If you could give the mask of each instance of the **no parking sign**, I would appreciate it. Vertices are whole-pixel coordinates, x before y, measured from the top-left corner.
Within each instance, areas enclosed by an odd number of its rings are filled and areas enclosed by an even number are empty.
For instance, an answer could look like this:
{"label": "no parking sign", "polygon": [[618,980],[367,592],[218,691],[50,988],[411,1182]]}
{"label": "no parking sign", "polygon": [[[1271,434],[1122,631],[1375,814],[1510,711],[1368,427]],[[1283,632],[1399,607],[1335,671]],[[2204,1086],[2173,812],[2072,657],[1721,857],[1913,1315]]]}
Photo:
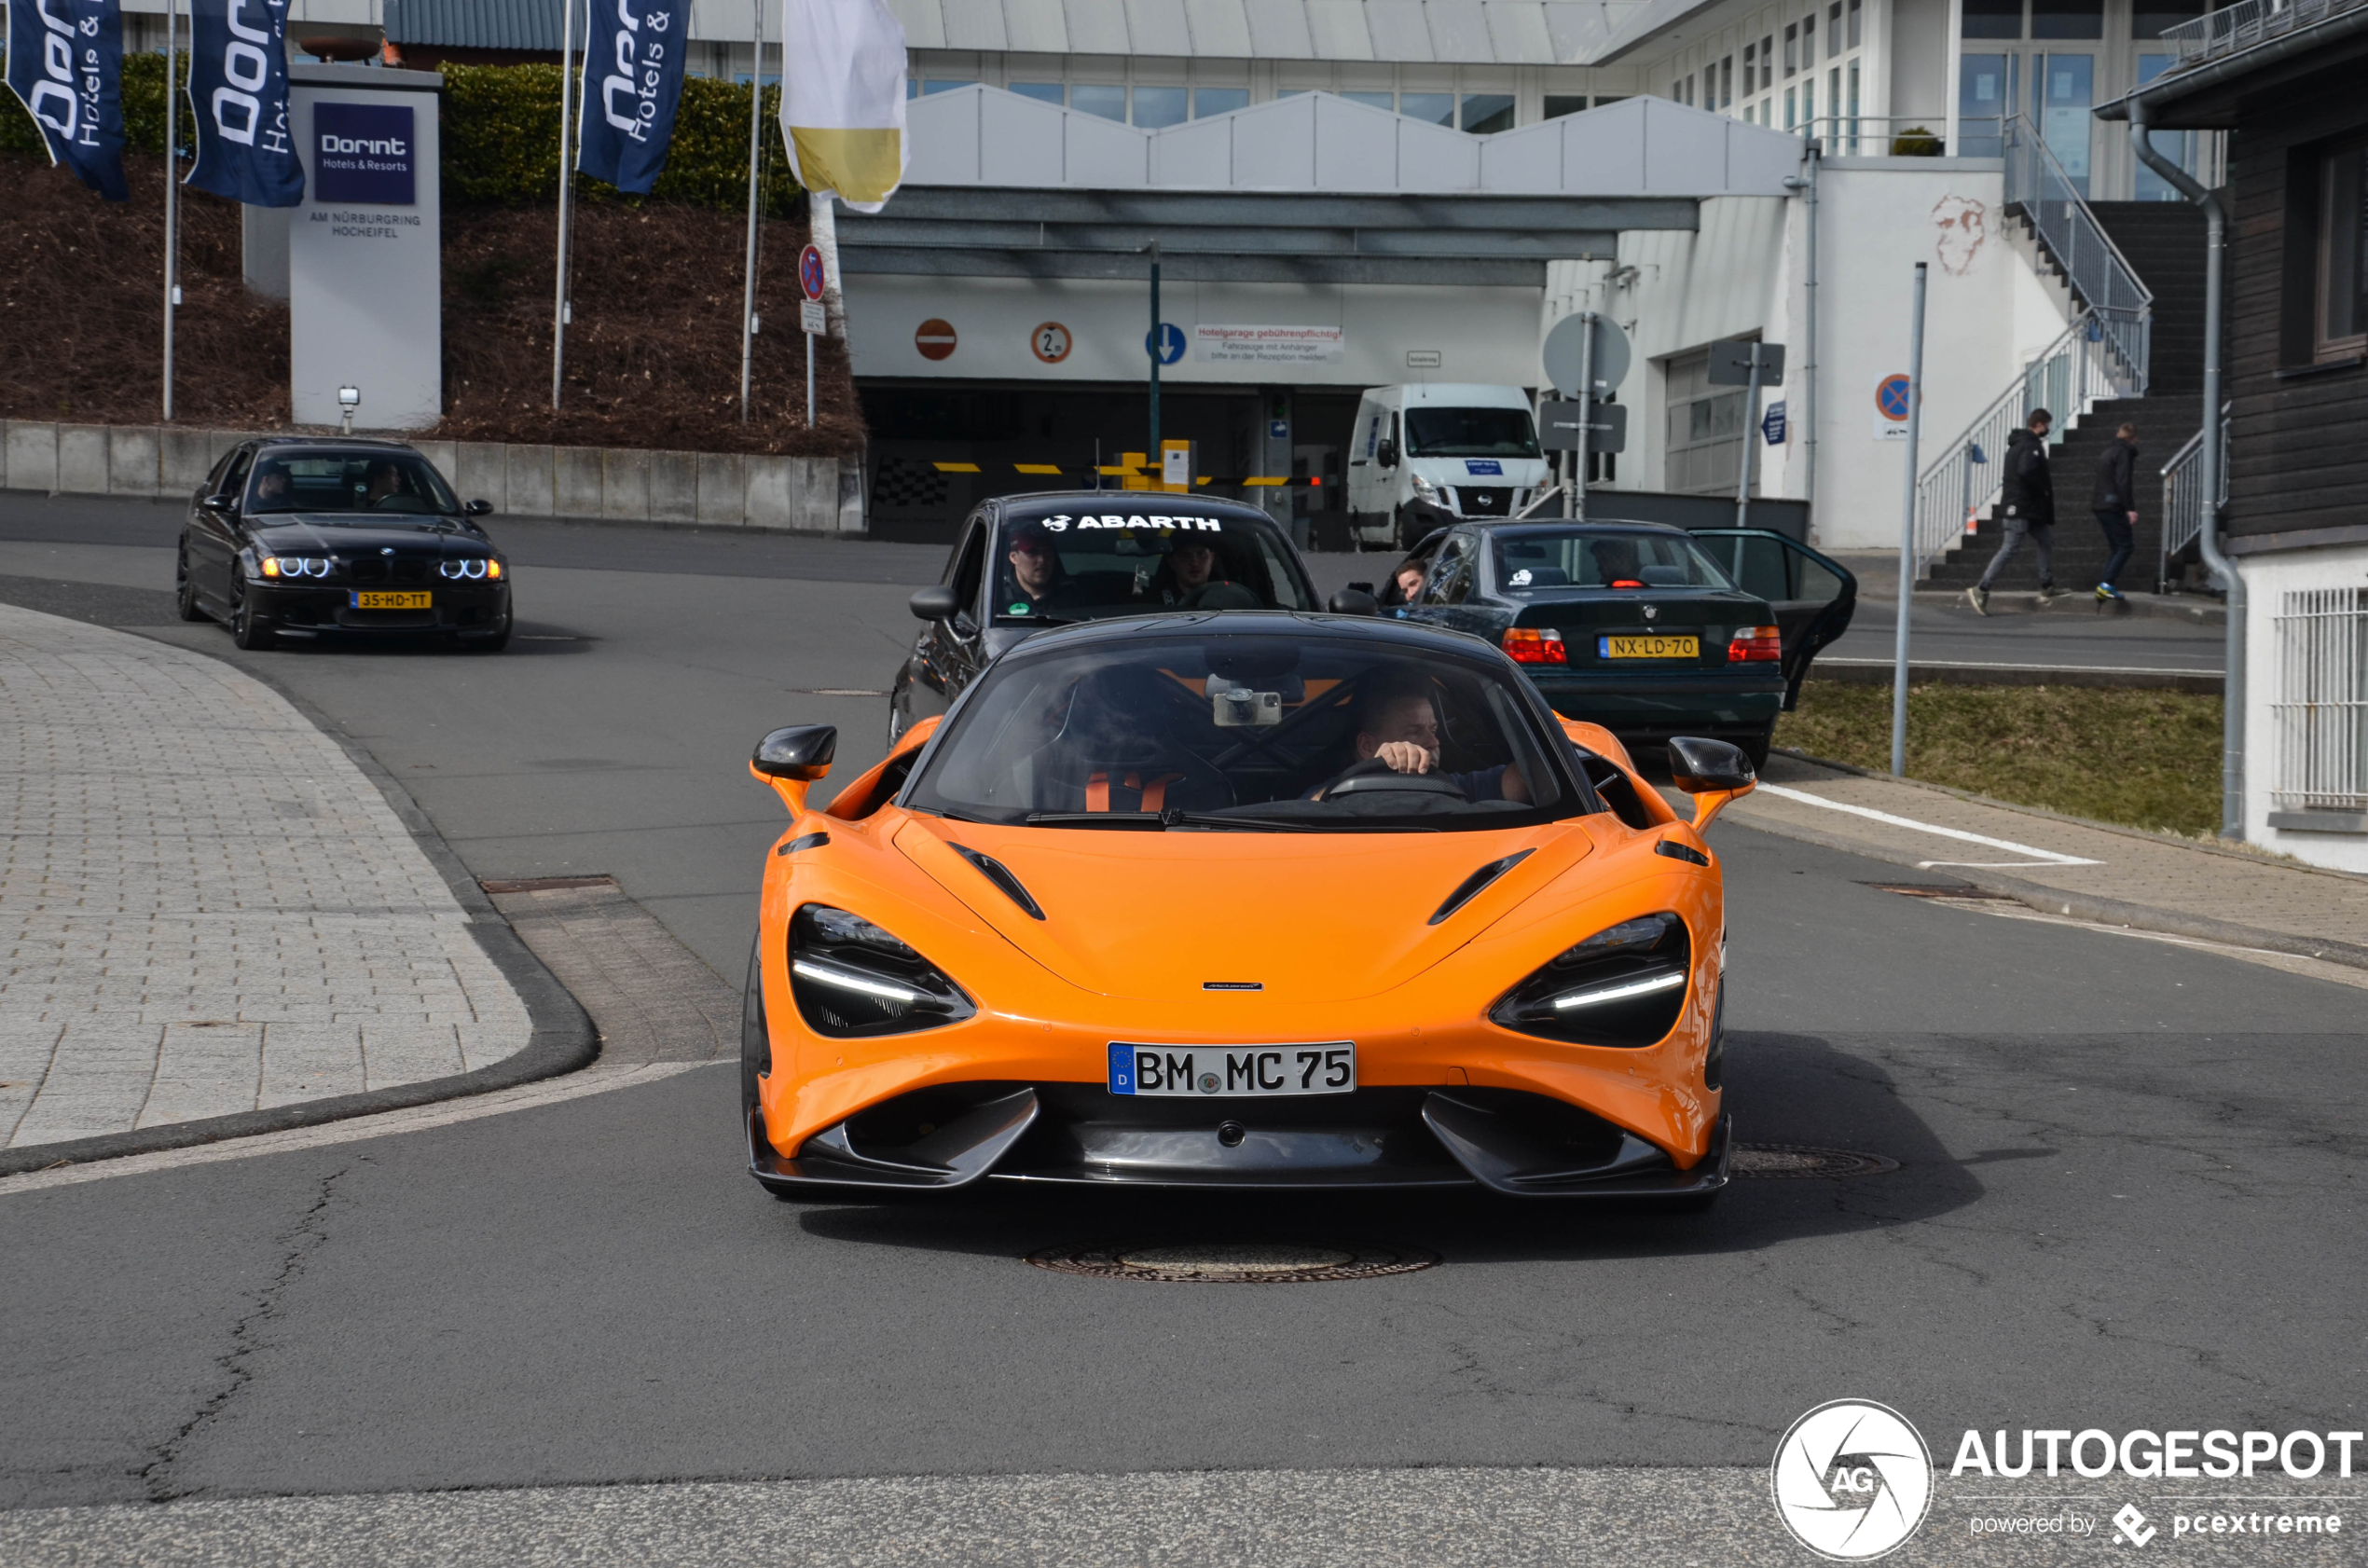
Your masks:
{"label": "no parking sign", "polygon": [[1904,373],[1888,376],[1880,380],[1876,390],[1873,432],[1876,440],[1907,440],[1910,400],[1910,378]]}

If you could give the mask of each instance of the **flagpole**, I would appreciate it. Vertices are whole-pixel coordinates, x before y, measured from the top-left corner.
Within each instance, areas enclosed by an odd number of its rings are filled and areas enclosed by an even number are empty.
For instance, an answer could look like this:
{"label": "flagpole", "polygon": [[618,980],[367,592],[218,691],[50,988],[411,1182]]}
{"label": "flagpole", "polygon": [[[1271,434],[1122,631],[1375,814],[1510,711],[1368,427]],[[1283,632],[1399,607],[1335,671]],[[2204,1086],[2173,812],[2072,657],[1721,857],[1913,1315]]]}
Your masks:
{"label": "flagpole", "polygon": [[555,288],[555,332],[551,403],[555,412],[561,407],[565,331],[568,324],[568,264],[571,188],[570,136],[571,106],[571,76],[573,52],[572,25],[576,0],[563,0],[563,41],[561,63],[561,117],[558,159],[558,213]]}
{"label": "flagpole", "polygon": [[167,37],[164,87],[165,105],[165,163],[164,291],[162,334],[162,420],[169,423],[173,420],[174,360],[174,320],[177,298],[177,160],[176,157],[177,97],[175,67],[178,0],[167,0]]}
{"label": "flagpole", "polygon": [[752,0],[753,22],[753,54],[751,76],[751,122],[743,321],[743,349],[740,389],[741,422],[748,423],[750,416],[753,339],[757,330],[757,253],[759,230],[759,167],[762,129],[762,85],[763,21],[764,0]]}

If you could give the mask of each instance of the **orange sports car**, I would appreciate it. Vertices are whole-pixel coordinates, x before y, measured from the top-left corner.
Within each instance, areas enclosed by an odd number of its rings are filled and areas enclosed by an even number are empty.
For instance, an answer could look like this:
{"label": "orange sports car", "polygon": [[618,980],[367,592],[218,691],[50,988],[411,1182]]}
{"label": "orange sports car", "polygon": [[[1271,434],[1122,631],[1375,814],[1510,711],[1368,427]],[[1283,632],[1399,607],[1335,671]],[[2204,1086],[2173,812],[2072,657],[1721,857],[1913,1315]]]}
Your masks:
{"label": "orange sports car", "polygon": [[1755,778],[1738,749],[1712,739],[1672,742],[1673,773],[1697,803],[1690,823],[1674,814],[1607,733],[1559,720],[1501,650],[1461,633],[1368,617],[1234,612],[1151,615],[1044,631],[995,660],[943,717],[914,725],[888,757],[816,810],[805,797],[830,767],[835,731],[803,725],[768,734],[750,763],[792,818],[768,860],[745,1004],[742,1096],[751,1175],[781,1199],[1016,1182],[1254,1189],[1479,1187],[1513,1195],[1709,1201],[1727,1181],[1728,1126],[1720,1093],[1724,917],[1720,868],[1700,830]]}

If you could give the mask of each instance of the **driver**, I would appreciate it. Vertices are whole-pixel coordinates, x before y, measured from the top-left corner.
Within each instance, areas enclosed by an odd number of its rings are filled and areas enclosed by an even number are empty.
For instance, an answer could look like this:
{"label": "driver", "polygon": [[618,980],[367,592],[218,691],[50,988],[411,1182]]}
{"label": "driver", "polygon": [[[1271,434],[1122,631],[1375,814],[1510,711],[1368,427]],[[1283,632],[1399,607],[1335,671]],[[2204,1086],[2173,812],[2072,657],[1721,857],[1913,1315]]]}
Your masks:
{"label": "driver", "polygon": [[389,497],[406,493],[408,488],[401,466],[389,459],[372,465],[367,474],[367,485],[364,503],[365,507],[375,507]]}
{"label": "driver", "polygon": [[[1427,774],[1438,770],[1440,755],[1440,731],[1429,679],[1410,672],[1378,678],[1359,699],[1353,748],[1358,763],[1377,760],[1397,773]],[[1500,800],[1527,804],[1532,797],[1517,765],[1509,763],[1465,774],[1441,774],[1474,802]],[[1307,798],[1323,800],[1337,777],[1314,791]]]}
{"label": "driver", "polygon": [[265,471],[258,476],[255,488],[255,505],[258,510],[274,509],[286,501],[290,486],[289,476],[283,469],[275,466]]}
{"label": "driver", "polygon": [[1016,616],[1036,615],[1070,605],[1074,596],[1052,535],[1037,523],[1023,523],[1012,531],[1007,550],[1007,567],[995,612]]}
{"label": "driver", "polygon": [[1642,579],[1639,551],[1635,540],[1620,537],[1598,538],[1592,545],[1595,563],[1603,584],[1613,588],[1642,588],[1647,585]]}

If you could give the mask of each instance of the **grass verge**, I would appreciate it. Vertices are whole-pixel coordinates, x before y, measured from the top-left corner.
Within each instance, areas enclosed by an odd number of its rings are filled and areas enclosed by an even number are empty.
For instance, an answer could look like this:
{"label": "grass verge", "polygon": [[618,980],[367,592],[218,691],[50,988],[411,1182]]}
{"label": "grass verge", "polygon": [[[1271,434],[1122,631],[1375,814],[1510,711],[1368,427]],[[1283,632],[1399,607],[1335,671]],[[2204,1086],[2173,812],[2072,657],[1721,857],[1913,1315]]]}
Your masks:
{"label": "grass verge", "polygon": [[[1936,684],[1909,687],[1907,776],[2017,804],[2099,820],[2189,835],[2211,833],[2219,826],[2223,699],[2175,691]],[[1891,687],[1812,681],[1804,685],[1797,711],[1782,716],[1773,744],[1879,772],[1890,768]]]}

